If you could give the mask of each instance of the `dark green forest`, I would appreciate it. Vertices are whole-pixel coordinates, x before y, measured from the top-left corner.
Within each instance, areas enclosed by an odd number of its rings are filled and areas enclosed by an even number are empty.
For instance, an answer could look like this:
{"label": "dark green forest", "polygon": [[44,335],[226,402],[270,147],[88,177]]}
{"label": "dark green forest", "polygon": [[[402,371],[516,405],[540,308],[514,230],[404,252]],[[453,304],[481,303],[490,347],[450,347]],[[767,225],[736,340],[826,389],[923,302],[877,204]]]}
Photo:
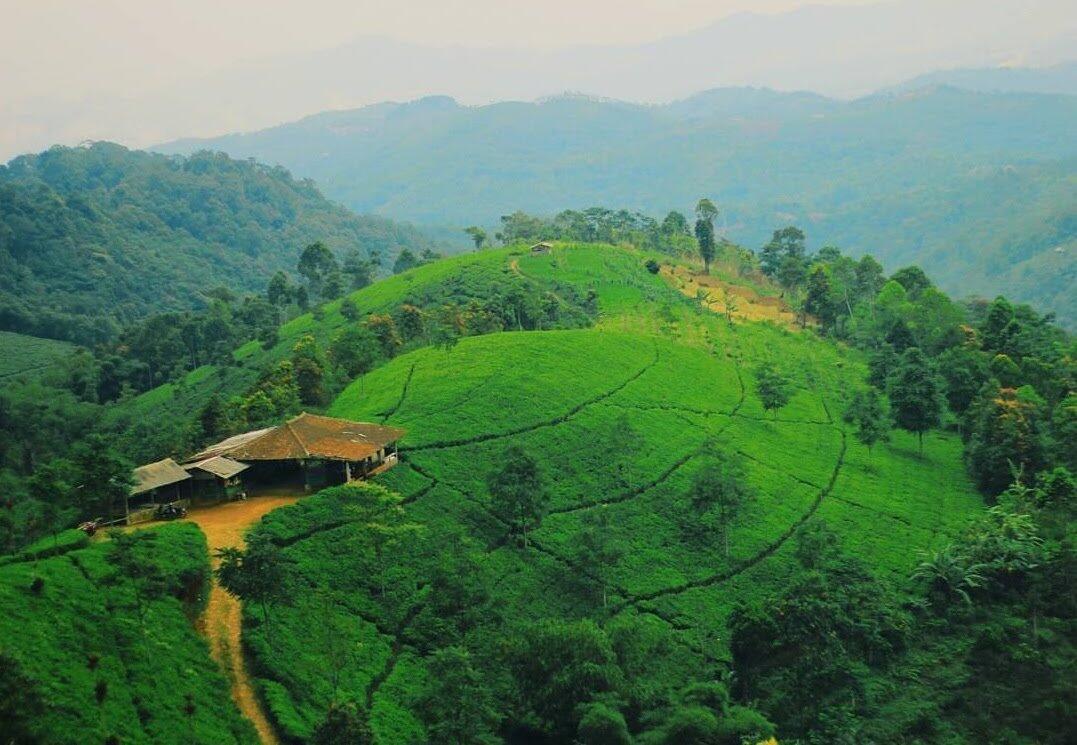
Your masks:
{"label": "dark green forest", "polygon": [[211,302],[210,290],[223,286],[234,292],[260,291],[275,271],[293,268],[303,246],[320,239],[339,255],[356,250],[365,258],[377,253],[389,260],[406,247],[416,253],[433,246],[415,229],[382,218],[358,216],[324,198],[314,183],[293,179],[286,170],[207,153],[184,158],[161,156],[104,143],[74,148],[55,147],[44,153],[19,157],[0,167],[0,329],[87,344],[113,339],[121,328],[155,311],[206,308]]}

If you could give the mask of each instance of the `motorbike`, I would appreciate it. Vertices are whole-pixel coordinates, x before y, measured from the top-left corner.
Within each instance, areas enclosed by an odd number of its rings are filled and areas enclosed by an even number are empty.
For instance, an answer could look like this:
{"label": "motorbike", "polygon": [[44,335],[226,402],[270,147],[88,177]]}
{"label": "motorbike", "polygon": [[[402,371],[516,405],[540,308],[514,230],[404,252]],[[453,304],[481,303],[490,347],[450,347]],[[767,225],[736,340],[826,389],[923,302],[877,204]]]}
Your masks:
{"label": "motorbike", "polygon": [[155,518],[159,520],[173,520],[185,517],[187,514],[187,509],[183,506],[172,503],[159,505],[155,512]]}

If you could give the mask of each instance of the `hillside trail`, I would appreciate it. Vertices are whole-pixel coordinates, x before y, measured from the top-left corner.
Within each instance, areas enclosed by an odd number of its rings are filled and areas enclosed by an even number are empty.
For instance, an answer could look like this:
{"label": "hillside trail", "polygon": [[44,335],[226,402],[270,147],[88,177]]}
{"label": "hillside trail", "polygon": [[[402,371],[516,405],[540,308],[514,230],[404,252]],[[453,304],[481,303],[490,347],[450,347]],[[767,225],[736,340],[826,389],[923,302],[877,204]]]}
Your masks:
{"label": "hillside trail", "polygon": [[[226,592],[213,580],[207,607],[198,624],[199,630],[207,640],[212,656],[230,681],[232,695],[240,711],[256,727],[262,745],[275,745],[279,742],[256,694],[242,650],[241,641],[241,607],[238,600]],[[229,547],[244,547],[244,532],[271,510],[297,502],[296,496],[264,496],[191,511],[188,518],[200,527],[206,537],[214,569],[218,563],[215,554],[218,549]]]}

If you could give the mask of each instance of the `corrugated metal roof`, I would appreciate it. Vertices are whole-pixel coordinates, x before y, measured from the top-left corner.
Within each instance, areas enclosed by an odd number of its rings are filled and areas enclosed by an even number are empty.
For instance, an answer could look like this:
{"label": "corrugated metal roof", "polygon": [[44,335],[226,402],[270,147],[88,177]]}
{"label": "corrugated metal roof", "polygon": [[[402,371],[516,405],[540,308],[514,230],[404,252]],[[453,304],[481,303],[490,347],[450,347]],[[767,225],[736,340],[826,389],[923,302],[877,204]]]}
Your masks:
{"label": "corrugated metal roof", "polygon": [[240,461],[320,459],[358,461],[368,457],[405,435],[404,429],[309,414],[304,412],[281,426],[235,436],[203,450],[191,460],[196,461],[222,455]]}
{"label": "corrugated metal roof", "polygon": [[214,456],[197,462],[185,464],[183,467],[189,471],[192,469],[198,469],[214,475],[224,479],[229,479],[247,469],[250,466],[222,456]]}
{"label": "corrugated metal roof", "polygon": [[133,472],[135,483],[131,493],[137,495],[157,488],[190,479],[190,474],[169,457],[162,460],[135,468]]}

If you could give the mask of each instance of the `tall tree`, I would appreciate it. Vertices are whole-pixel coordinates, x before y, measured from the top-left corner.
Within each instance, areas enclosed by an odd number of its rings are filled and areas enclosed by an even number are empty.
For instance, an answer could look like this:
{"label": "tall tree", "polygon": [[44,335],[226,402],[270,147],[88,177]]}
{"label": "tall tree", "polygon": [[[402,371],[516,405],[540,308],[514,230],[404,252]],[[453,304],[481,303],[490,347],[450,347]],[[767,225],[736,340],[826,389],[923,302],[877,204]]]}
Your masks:
{"label": "tall tree", "polygon": [[806,257],[805,238],[804,232],[792,225],[779,230],[775,230],[770,241],[763,247],[760,253],[760,260],[762,271],[769,276],[773,277],[777,275],[785,258],[795,258],[799,263],[803,263]]}
{"label": "tall tree", "polygon": [[292,300],[294,293],[288,276],[282,271],[277,271],[270,280],[267,287],[267,298],[269,302],[275,306],[283,306],[288,304]]}
{"label": "tall tree", "polygon": [[611,523],[608,509],[603,505],[586,512],[582,520],[583,525],[578,537],[575,560],[585,571],[579,578],[588,589],[597,589],[602,601],[603,608],[607,605],[609,584],[607,577],[610,567],[617,563],[624,554],[624,546],[611,535]]}
{"label": "tall tree", "polygon": [[675,211],[670,211],[663,220],[661,224],[661,231],[665,236],[686,235],[689,233],[689,226],[687,218],[681,212]]}
{"label": "tall tree", "polygon": [[90,518],[102,516],[111,519],[120,513],[133,483],[132,471],[134,466],[125,458],[100,434],[92,434],[73,446],[70,457],[78,478],[73,490],[82,516]]}
{"label": "tall tree", "polygon": [[709,274],[710,265],[715,256],[716,250],[714,231],[714,220],[719,212],[711,200],[702,197],[697,204],[696,211],[695,235],[698,241],[700,254],[704,262],[704,273]]}
{"label": "tall tree", "polygon": [[528,533],[540,525],[548,502],[548,495],[536,461],[519,446],[513,445],[506,450],[502,458],[502,467],[488,476],[488,484],[492,508],[508,525],[511,534],[520,536],[526,546]]}
{"label": "tall tree", "polygon": [[321,297],[324,291],[325,284],[331,276],[339,273],[339,267],[336,259],[331,250],[323,243],[319,241],[308,245],[303,250],[297,265],[298,273],[305,278],[311,295]]}
{"label": "tall tree", "polygon": [[109,553],[109,559],[115,569],[108,578],[111,584],[130,589],[134,598],[136,613],[141,630],[145,634],[146,601],[163,594],[165,587],[165,580],[159,566],[145,555],[141,548],[154,542],[157,536],[154,532],[128,533],[116,530],[111,532],[111,549]]}
{"label": "tall tree", "polygon": [[352,249],[346,254],[343,265],[343,273],[348,276],[351,289],[360,289],[369,285],[374,281],[380,264],[380,255],[373,254],[367,259],[356,249]]}
{"label": "tall tree", "polygon": [[269,604],[286,599],[288,576],[287,561],[282,552],[267,535],[257,533],[252,536],[245,549],[229,547],[218,550],[216,555],[220,562],[215,572],[218,582],[230,594],[244,602],[256,603],[260,606],[267,635],[271,640]]}
{"label": "tall tree", "polygon": [[897,426],[918,436],[920,455],[923,450],[923,434],[941,424],[944,402],[941,381],[930,361],[918,347],[911,347],[902,354],[887,382],[887,389],[895,422]]}
{"label": "tall tree", "polygon": [[866,446],[870,456],[874,445],[880,441],[885,441],[889,439],[890,419],[884,404],[883,398],[873,386],[865,390],[858,391],[853,397],[845,413],[844,418],[846,422],[854,424],[856,428],[854,433],[857,440]]}
{"label": "tall tree", "polygon": [[737,461],[727,457],[723,457],[710,462],[698,471],[694,477],[689,492],[689,500],[697,520],[702,521],[712,516],[716,520],[725,556],[729,556],[731,527],[743,505],[753,497],[754,493],[747,482],[742,465]]}
{"label": "tall tree", "polygon": [[980,489],[991,495],[999,494],[1011,484],[1013,468],[1033,473],[1046,466],[1048,449],[1046,402],[1029,385],[1016,389],[988,384],[984,392],[970,409],[971,419],[967,456],[969,468]]}
{"label": "tall tree", "polygon": [[476,250],[480,250],[487,241],[488,238],[487,233],[483,228],[476,226],[470,226],[464,229],[464,232],[469,235],[474,243]]}
{"label": "tall tree", "polygon": [[788,378],[780,372],[770,363],[765,363],[756,370],[755,375],[757,383],[757,393],[761,401],[764,411],[775,411],[785,406],[789,401],[792,395],[792,385]]}
{"label": "tall tree", "polygon": [[300,400],[303,404],[317,406],[323,404],[326,396],[324,385],[324,375],[325,363],[316,341],[313,335],[308,334],[301,337],[296,343],[293,348],[291,357],[295,379],[299,394]]}
{"label": "tall tree", "polygon": [[351,378],[363,375],[371,370],[382,357],[382,345],[374,332],[364,326],[347,326],[334,337],[329,347],[329,355],[335,365]]}
{"label": "tall tree", "polygon": [[393,273],[398,274],[420,265],[421,261],[413,252],[405,248],[399,254],[393,265]]}

